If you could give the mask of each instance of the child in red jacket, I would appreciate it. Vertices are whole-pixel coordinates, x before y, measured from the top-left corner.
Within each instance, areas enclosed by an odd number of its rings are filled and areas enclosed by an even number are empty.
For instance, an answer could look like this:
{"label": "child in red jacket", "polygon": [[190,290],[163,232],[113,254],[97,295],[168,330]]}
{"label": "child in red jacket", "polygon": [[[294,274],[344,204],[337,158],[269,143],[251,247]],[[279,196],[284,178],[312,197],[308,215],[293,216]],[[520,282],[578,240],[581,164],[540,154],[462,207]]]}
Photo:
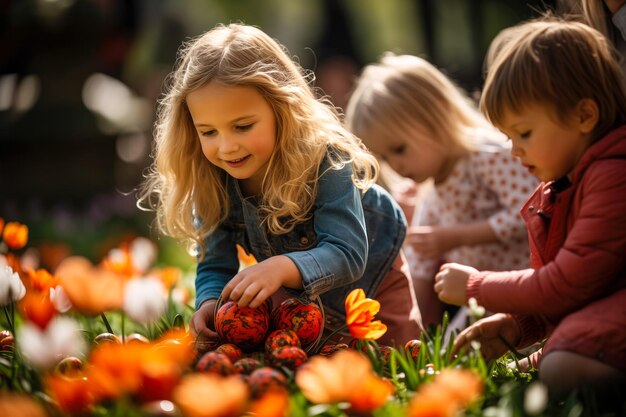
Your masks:
{"label": "child in red jacket", "polygon": [[472,267],[444,263],[436,277],[435,290],[443,302],[460,305],[473,298],[488,310],[500,313],[479,321],[462,332],[455,341],[457,350],[477,340],[486,359],[496,358],[507,352],[508,346],[525,347],[547,338],[542,350],[532,358],[530,365],[538,366],[540,379],[546,383],[552,396],[560,398],[574,389],[587,388],[600,391],[625,385],[626,377],[626,197],[626,84],[609,42],[597,31],[584,24],[550,18],[523,23],[512,38],[498,53],[489,69],[481,101],[481,108],[490,120],[512,140],[512,154],[542,182],[520,211],[528,227],[531,255],[531,269],[505,272],[478,271]]}

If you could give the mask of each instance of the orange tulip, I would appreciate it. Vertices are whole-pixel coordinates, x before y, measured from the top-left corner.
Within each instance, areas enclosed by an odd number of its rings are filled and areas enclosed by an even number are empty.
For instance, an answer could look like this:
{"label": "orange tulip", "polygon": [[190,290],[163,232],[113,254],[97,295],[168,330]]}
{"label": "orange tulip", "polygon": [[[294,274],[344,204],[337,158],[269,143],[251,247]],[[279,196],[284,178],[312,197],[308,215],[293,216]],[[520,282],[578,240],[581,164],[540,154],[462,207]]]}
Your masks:
{"label": "orange tulip", "polygon": [[240,378],[235,376],[223,377],[212,374],[196,373],[185,376],[174,390],[173,400],[187,417],[239,417],[244,410],[249,394],[247,386]]}
{"label": "orange tulip", "polygon": [[0,217],[0,235],[1,237],[4,226],[4,219]]}
{"label": "orange tulip", "polygon": [[364,412],[372,411],[385,403],[394,390],[392,384],[374,374],[370,361],[360,353],[350,349],[338,352],[330,357],[314,356],[297,371],[295,379],[297,385],[303,394],[309,401],[319,404],[331,404],[341,402],[349,402],[355,411]]}
{"label": "orange tulip", "polygon": [[3,234],[3,238],[6,243],[8,247],[15,250],[23,248],[26,244],[28,240],[28,227],[24,225],[17,222],[7,222],[4,228]]}
{"label": "orange tulip", "polygon": [[27,273],[29,280],[28,288],[35,290],[39,293],[47,295],[50,293],[50,289],[56,287],[58,284],[58,280],[45,269],[40,269],[36,271],[30,269]]}
{"label": "orange tulip", "polygon": [[44,294],[31,291],[27,291],[25,296],[20,302],[20,307],[25,318],[35,324],[41,329],[46,329],[48,324],[56,315],[56,310],[50,299],[49,294],[44,293]]}
{"label": "orange tulip", "polygon": [[276,389],[268,391],[257,400],[252,403],[249,410],[250,414],[256,417],[286,417],[289,410],[289,395],[287,391],[283,389]]}
{"label": "orange tulip", "polygon": [[380,303],[372,299],[366,298],[363,290],[359,288],[350,292],[346,298],[345,302],[346,316],[346,323],[352,336],[357,339],[366,340],[375,340],[381,337],[386,332],[387,328],[381,321],[372,321],[374,317],[380,310]]}
{"label": "orange tulip", "polygon": [[449,368],[441,371],[440,374],[436,375],[431,382],[423,385],[419,388],[409,405],[408,412],[408,417],[452,417],[458,414],[461,409],[466,408],[480,397],[483,388],[482,379],[470,370],[462,369],[453,369]]}
{"label": "orange tulip", "polygon": [[63,376],[53,375],[48,375],[44,380],[47,390],[50,394],[57,402],[59,407],[64,413],[73,414],[87,414],[88,410],[97,402],[90,387],[90,383],[86,377],[68,378]]}
{"label": "orange tulip", "polygon": [[62,261],[55,273],[75,309],[85,314],[96,315],[106,311],[121,309],[123,304],[124,284],[124,278],[117,274],[101,268],[96,268],[85,258],[73,256]]}

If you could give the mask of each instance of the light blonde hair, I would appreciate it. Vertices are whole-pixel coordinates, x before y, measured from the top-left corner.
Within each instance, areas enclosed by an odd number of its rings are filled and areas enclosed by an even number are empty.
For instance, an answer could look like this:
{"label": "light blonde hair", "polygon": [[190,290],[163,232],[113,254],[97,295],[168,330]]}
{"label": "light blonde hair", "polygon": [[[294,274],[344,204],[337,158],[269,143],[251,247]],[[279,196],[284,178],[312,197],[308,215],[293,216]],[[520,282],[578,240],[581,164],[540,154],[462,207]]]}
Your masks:
{"label": "light blonde hair", "polygon": [[140,193],[139,205],[156,210],[156,224],[163,233],[195,243],[203,250],[202,240],[227,216],[230,208],[225,172],[209,162],[202,153],[198,136],[185,101],[188,94],[210,82],[217,82],[231,86],[246,86],[256,88],[273,108],[277,123],[276,145],[263,181],[259,212],[264,225],[272,233],[279,234],[289,232],[296,224],[309,218],[317,190],[317,181],[320,175],[319,167],[325,156],[330,159],[332,169],[339,169],[347,164],[353,166],[353,183],[364,192],[375,180],[378,170],[377,160],[366,151],[359,139],[345,129],[335,108],[325,98],[317,99],[312,88],[312,73],[304,71],[289,55],[284,47],[258,28],[241,24],[219,25],[202,35],[182,44],[175,69],[168,77],[168,88],[158,107],[152,163]]}
{"label": "light blonde hair", "polygon": [[611,19],[611,14],[603,0],[581,0],[580,9],[582,13],[582,17],[587,24],[596,29],[613,41],[614,41],[615,31]]}
{"label": "light blonde hair", "polygon": [[[366,66],[358,79],[346,110],[345,120],[349,129],[363,140],[365,144],[399,137],[409,141],[422,141],[426,140],[452,157],[464,156],[474,149],[476,144],[472,139],[476,129],[493,129],[479,112],[471,99],[445,75],[426,60],[413,55],[395,55],[387,53],[377,63]],[[420,131],[421,135],[413,134]]]}
{"label": "light blonde hair", "polygon": [[581,99],[592,99],[599,107],[600,119],[592,134],[596,140],[612,129],[626,122],[626,86],[612,45],[600,32],[583,23],[565,20],[554,17],[546,17],[519,24],[515,42],[508,42],[497,56],[487,76],[480,103],[481,108],[491,122],[497,126],[501,125],[504,113],[508,111],[518,112],[528,105],[539,104],[551,106],[558,121],[564,122]]}

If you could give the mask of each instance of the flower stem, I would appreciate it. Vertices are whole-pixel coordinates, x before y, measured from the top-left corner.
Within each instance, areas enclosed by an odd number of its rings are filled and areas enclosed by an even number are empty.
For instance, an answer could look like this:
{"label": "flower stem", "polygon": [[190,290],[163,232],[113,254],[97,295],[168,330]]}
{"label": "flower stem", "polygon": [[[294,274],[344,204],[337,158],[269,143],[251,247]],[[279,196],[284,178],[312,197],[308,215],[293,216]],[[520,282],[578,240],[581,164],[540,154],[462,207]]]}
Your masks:
{"label": "flower stem", "polygon": [[100,315],[108,332],[112,334],[113,334],[113,331],[103,311]]}

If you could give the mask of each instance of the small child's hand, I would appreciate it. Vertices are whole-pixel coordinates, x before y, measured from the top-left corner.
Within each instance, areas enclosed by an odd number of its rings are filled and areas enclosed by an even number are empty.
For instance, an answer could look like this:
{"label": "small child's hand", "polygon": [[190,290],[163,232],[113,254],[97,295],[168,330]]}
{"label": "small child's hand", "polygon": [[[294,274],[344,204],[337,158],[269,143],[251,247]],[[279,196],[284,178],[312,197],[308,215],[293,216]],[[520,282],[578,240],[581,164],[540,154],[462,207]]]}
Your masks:
{"label": "small child's hand", "polygon": [[406,237],[406,241],[415,251],[428,258],[438,258],[448,251],[458,246],[453,229],[448,228],[425,226],[417,226],[409,229]]}
{"label": "small child's hand", "polygon": [[440,300],[446,303],[460,306],[467,302],[467,294],[466,287],[470,274],[479,272],[474,268],[469,266],[453,263],[446,263],[441,266],[440,270],[436,275],[434,289]]}
{"label": "small child's hand", "polygon": [[218,335],[212,328],[214,317],[213,318],[215,307],[217,300],[215,299],[210,299],[205,301],[192,316],[190,320],[189,327],[190,333],[193,337],[203,341],[218,340]]}
{"label": "small child's hand", "polygon": [[455,340],[453,350],[454,355],[462,349],[467,349],[472,342],[476,342],[480,343],[481,354],[486,361],[496,359],[508,352],[510,347],[515,347],[521,338],[519,327],[512,316],[502,313],[498,313],[478,321],[465,329],[459,334]]}
{"label": "small child's hand", "polygon": [[302,288],[302,282],[299,270],[290,258],[284,256],[274,256],[254,265],[248,267],[242,270],[230,280],[224,288],[221,295],[223,300],[229,300],[236,301],[239,307],[246,307],[255,308],[260,306],[266,299],[270,297],[283,286],[291,288]]}

